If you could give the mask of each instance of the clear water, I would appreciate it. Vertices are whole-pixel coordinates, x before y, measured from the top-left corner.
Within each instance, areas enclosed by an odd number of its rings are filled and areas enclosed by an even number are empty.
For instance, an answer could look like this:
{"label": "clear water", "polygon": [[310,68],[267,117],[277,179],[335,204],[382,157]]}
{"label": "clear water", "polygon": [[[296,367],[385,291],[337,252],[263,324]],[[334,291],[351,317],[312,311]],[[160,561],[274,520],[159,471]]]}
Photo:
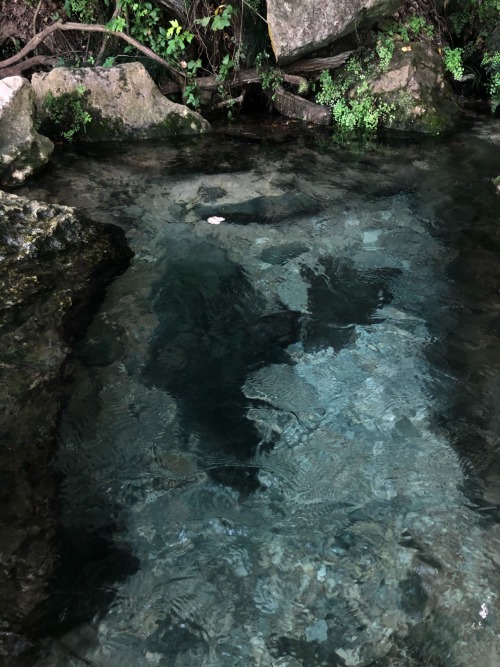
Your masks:
{"label": "clear water", "polygon": [[[135,256],[129,269],[112,284],[94,321],[78,345],[73,361],[73,393],[61,423],[57,468],[62,474],[61,511],[65,545],[54,593],[54,618],[36,667],[249,667],[376,666],[497,667],[500,663],[500,477],[498,435],[500,325],[499,202],[488,179],[499,172],[500,124],[479,120],[461,134],[443,142],[339,148],[324,139],[268,133],[266,141],[219,135],[175,143],[66,150],[30,196],[77,205],[90,217],[124,226]],[[212,214],[226,218],[219,226],[206,223]]]}

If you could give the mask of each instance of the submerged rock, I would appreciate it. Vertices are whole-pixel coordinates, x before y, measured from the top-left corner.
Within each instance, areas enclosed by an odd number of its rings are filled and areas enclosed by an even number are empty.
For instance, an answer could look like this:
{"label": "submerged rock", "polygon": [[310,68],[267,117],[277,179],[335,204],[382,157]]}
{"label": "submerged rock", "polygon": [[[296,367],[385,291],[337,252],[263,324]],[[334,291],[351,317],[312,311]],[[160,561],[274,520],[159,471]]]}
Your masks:
{"label": "submerged rock", "polygon": [[459,106],[451,88],[445,77],[443,60],[437,51],[429,44],[419,42],[402,46],[397,44],[388,70],[370,82],[371,91],[388,103],[394,105],[395,111],[386,122],[386,127],[398,130],[426,133],[435,135],[452,130],[455,126],[459,116]]}
{"label": "submerged rock", "polygon": [[74,131],[70,138],[74,136],[83,141],[97,141],[117,139],[137,139],[160,138],[181,134],[194,134],[208,131],[210,126],[202,116],[183,105],[174,103],[163,96],[142,64],[134,62],[107,68],[102,67],[88,68],[56,68],[48,73],[34,75],[32,81],[36,96],[39,117],[47,133],[52,136],[63,136]]}
{"label": "submerged rock", "polygon": [[0,451],[0,496],[2,504],[0,548],[0,615],[2,619],[0,642],[19,654],[29,645],[23,637],[27,627],[36,632],[40,606],[46,601],[57,558],[57,525],[56,516],[57,484],[55,473],[49,464],[54,453],[55,431],[65,391],[64,387],[65,363],[73,340],[82,333],[95,300],[102,294],[104,286],[128,261],[130,255],[122,231],[112,225],[97,225],[76,216],[74,209],[62,206],[52,206],[0,191],[0,279],[2,286],[2,299],[0,303],[0,362],[2,374],[0,389],[0,432],[3,445]]}
{"label": "submerged rock", "polygon": [[357,29],[361,23],[370,24],[397,11],[402,4],[402,0],[327,0],[321,3],[298,0],[291,2],[282,2],[275,0],[267,0],[267,16],[272,47],[278,63],[290,62],[304,55],[327,45]]}
{"label": "submerged rock", "polygon": [[37,132],[35,124],[35,100],[33,91],[28,81],[19,76],[3,78],[0,82],[0,184],[6,186],[13,186],[21,184],[49,159],[54,147],[51,141]]}

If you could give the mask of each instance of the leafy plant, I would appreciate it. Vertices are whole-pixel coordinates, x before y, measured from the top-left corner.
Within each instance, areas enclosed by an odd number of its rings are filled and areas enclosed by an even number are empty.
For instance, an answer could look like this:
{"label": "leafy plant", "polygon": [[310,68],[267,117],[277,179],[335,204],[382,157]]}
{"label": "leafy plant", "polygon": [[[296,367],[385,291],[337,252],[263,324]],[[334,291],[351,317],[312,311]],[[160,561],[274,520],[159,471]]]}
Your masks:
{"label": "leafy plant", "polygon": [[234,62],[230,55],[226,54],[220,63],[219,70],[216,78],[220,81],[224,81],[228,76],[230,72],[234,67]]}
{"label": "leafy plant", "polygon": [[234,13],[234,9],[232,5],[224,5],[222,4],[216,9],[214,14],[197,19],[195,22],[205,28],[210,28],[216,31],[229,27]]}
{"label": "leafy plant", "polygon": [[71,18],[75,18],[82,22],[91,22],[95,20],[98,12],[98,8],[97,3],[86,0],[65,0],[64,5],[64,12]]}
{"label": "leafy plant", "polygon": [[494,113],[500,105],[500,52],[496,52],[491,54],[487,52],[484,56],[482,62],[489,74],[488,90],[491,96],[492,104],[492,110]]}
{"label": "leafy plant", "polygon": [[442,54],[446,70],[451,73],[451,74],[455,80],[461,80],[464,75],[464,69],[462,56],[463,52],[463,48],[455,48],[445,47]]}
{"label": "leafy plant", "polygon": [[432,38],[434,34],[434,26],[427,21],[423,16],[418,15],[414,15],[409,18],[407,22],[408,29],[415,39],[424,36],[428,38]]}
{"label": "leafy plant", "polygon": [[272,91],[271,99],[274,100],[277,88],[282,85],[284,78],[284,74],[282,70],[278,68],[269,65],[270,56],[265,52],[260,52],[255,59],[255,67],[259,72],[259,76],[261,81],[262,89],[268,91]]}
{"label": "leafy plant", "polygon": [[395,107],[372,93],[367,80],[369,75],[377,71],[377,67],[370,56],[363,58],[357,55],[349,59],[343,71],[337,77],[335,81],[329,71],[325,70],[321,73],[319,80],[320,89],[316,96],[316,102],[331,108],[333,120],[342,134],[348,136],[355,133],[362,134],[370,134],[376,131],[381,121],[392,117]]}
{"label": "leafy plant", "polygon": [[[472,71],[482,70],[479,76],[480,82],[491,96],[492,107],[494,111],[500,104],[500,0],[448,0],[448,17],[450,30],[454,43],[460,45],[451,52],[461,49],[462,65],[462,75],[466,67]],[[455,55],[456,60],[450,62],[457,72],[459,72],[458,60]],[[444,57],[450,59],[450,53],[446,52]],[[449,70],[448,64],[445,58],[445,64]]]}
{"label": "leafy plant", "polygon": [[193,82],[186,84],[183,93],[183,99],[185,103],[196,109],[200,107],[201,103],[198,86]]}
{"label": "leafy plant", "polygon": [[376,46],[376,51],[379,58],[379,66],[382,71],[387,71],[394,52],[395,46],[394,40],[391,36],[383,34],[378,40]]}
{"label": "leafy plant", "polygon": [[53,126],[56,137],[71,142],[77,133],[84,131],[87,124],[93,119],[85,108],[83,101],[86,91],[85,87],[79,86],[74,93],[67,93],[55,97],[51,91],[45,97],[44,102],[49,118],[49,123]]}

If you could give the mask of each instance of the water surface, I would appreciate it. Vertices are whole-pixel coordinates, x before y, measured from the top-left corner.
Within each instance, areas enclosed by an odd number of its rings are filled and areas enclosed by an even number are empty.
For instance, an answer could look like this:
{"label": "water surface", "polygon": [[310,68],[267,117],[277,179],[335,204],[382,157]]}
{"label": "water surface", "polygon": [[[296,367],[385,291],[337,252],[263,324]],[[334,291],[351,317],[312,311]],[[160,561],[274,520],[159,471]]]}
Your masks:
{"label": "water surface", "polygon": [[[498,121],[479,121],[455,137],[439,142],[338,147],[326,138],[296,134],[280,142],[219,135],[176,142],[61,150],[54,168],[29,195],[78,206],[90,217],[124,226],[135,255],[130,268],[112,284],[96,317],[74,352],[72,398],[62,418],[56,467],[61,474],[61,515],[65,544],[54,592],[53,613],[36,667],[140,667],[216,667],[411,666],[490,667],[500,664],[499,619],[499,473],[498,428],[500,327],[499,202],[488,180],[498,172]],[[226,218],[217,226],[206,222],[211,215]]]}

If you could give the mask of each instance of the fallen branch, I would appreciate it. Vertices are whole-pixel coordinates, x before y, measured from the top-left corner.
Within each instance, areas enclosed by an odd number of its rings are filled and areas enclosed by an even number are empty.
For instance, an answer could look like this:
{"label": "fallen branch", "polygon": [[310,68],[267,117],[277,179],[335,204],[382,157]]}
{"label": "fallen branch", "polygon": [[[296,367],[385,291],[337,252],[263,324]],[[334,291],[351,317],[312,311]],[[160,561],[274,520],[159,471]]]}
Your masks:
{"label": "fallen branch", "polygon": [[27,59],[11,67],[4,68],[0,70],[0,78],[4,77],[17,76],[22,75],[25,71],[37,66],[43,65],[44,66],[56,66],[60,59],[56,57],[52,56],[37,55]]}
{"label": "fallen branch", "polygon": [[328,70],[338,68],[343,64],[354,51],[347,51],[332,57],[320,58],[314,58],[306,60],[302,60],[283,67],[285,72],[302,73],[311,73],[324,70]]}
{"label": "fallen branch", "polygon": [[[295,86],[304,86],[308,82],[304,78],[291,73],[296,72],[311,73],[321,71],[325,69],[332,69],[340,67],[347,59],[353,51],[349,51],[329,58],[316,58],[293,63],[282,68],[284,82],[288,83]],[[229,87],[237,87],[261,82],[261,78],[262,70],[257,69],[239,70],[232,78],[223,81],[224,85],[229,85]],[[195,78],[193,82],[199,89],[206,90],[216,89],[221,85],[221,81],[213,76]],[[170,95],[179,92],[180,86],[174,83],[170,83],[160,88],[161,92],[165,95]]]}
{"label": "fallen branch", "polygon": [[[261,82],[261,71],[256,69],[250,69],[246,70],[241,70],[230,79],[221,82],[218,78],[213,76],[199,77],[194,79],[193,82],[199,89],[206,90],[214,90],[218,88],[222,85],[227,85],[230,87],[238,87]],[[282,79],[289,84],[297,86],[304,85],[307,87],[307,80],[300,76],[284,74]],[[164,95],[170,95],[178,92],[182,89],[175,83],[170,83],[159,88]]]}
{"label": "fallen branch", "polygon": [[331,124],[331,113],[330,109],[310,101],[286,91],[280,85],[271,97],[272,103],[277,111],[283,115],[292,118],[298,119],[318,125],[327,125]]}
{"label": "fallen branch", "polygon": [[183,74],[174,68],[172,65],[135,39],[125,33],[113,31],[103,25],[97,24],[96,25],[70,22],[64,23],[59,21],[49,26],[35,36],[15,55],[3,61],[0,61],[0,77],[2,74],[2,70],[18,62],[40,45],[47,37],[57,30],[66,31],[72,31],[95,32],[103,34],[115,36],[127,42],[142,53],[165,68],[181,88],[184,84],[185,78]]}
{"label": "fallen branch", "polygon": [[220,102],[211,108],[213,110],[217,110],[222,109],[228,107],[232,107],[238,104],[240,105],[244,102],[245,95],[244,91],[242,94],[235,98],[224,100]]}

